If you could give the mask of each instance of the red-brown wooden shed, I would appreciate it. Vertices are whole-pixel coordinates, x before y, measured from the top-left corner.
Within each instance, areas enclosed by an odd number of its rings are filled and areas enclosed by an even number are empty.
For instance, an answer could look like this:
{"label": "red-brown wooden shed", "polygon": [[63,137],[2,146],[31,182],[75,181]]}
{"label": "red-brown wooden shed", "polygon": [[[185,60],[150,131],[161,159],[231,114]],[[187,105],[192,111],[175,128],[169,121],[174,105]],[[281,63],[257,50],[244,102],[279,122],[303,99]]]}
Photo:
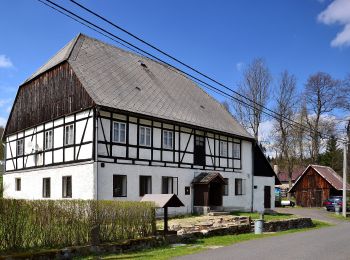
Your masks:
{"label": "red-brown wooden shed", "polygon": [[[292,187],[289,192],[294,193],[296,200],[296,204],[303,207],[321,207],[324,201],[331,196],[338,195],[342,196],[343,183],[342,185],[343,179],[331,168],[326,166],[314,165],[309,165],[300,176]],[[349,190],[350,186],[347,184],[347,190]]]}

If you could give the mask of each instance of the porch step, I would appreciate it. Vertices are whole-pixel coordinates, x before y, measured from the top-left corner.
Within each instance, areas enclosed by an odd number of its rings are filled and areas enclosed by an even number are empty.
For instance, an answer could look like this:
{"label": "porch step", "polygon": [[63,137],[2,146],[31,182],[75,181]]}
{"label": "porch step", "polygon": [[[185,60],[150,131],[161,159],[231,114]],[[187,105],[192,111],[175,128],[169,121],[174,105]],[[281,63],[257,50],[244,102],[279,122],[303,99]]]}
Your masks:
{"label": "porch step", "polygon": [[224,211],[210,211],[208,214],[208,216],[217,216],[224,215],[228,215],[231,213]]}

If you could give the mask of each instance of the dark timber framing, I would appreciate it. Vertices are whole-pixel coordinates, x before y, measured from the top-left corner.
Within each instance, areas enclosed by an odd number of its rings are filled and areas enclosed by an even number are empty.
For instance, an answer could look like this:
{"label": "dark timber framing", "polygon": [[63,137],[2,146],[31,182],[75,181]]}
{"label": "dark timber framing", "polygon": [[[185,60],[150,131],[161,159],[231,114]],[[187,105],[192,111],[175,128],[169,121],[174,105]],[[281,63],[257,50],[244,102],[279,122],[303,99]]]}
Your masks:
{"label": "dark timber framing", "polygon": [[[113,146],[125,147],[126,151],[125,156],[120,156],[112,155],[108,151],[105,156],[100,150],[97,161],[106,163],[115,162],[121,164],[133,164],[185,168],[207,169],[216,170],[231,171],[242,170],[241,158],[242,154],[242,139],[228,134],[216,133],[210,130],[204,130],[200,128],[185,126],[180,123],[167,122],[157,118],[137,115],[132,113],[115,111],[116,110],[103,108],[103,115],[99,114],[97,115],[102,127],[102,131],[103,139],[100,138],[97,143],[106,147],[107,150],[113,150]],[[107,120],[111,128],[114,121],[122,122],[126,124],[126,143],[115,143],[111,140],[106,140],[106,136],[104,132],[102,120]],[[194,165],[193,160],[194,150],[189,152],[189,145],[191,141],[195,141],[193,137],[198,130],[204,138],[207,148],[205,154],[206,158],[204,166]],[[139,138],[141,125],[151,128],[151,146],[141,146]],[[169,149],[163,147],[163,130],[173,131],[173,147]],[[134,124],[136,128],[135,145],[129,142],[130,135],[129,134],[130,124]],[[226,146],[227,152],[226,156],[220,156],[220,141],[226,142]],[[155,129],[159,129],[160,133],[160,142],[159,147],[156,147],[154,141]],[[149,150],[150,155],[150,159],[141,158],[140,153],[140,149]],[[240,158],[234,158],[234,143],[239,144],[240,150]],[[172,160],[168,161],[164,160],[164,152],[172,152],[171,156]],[[185,148],[180,146],[185,133],[187,135]],[[183,161],[186,155],[190,155],[192,159],[191,163]],[[130,156],[129,149],[136,149],[136,156]],[[125,120],[120,117],[117,120],[112,114],[116,114],[126,118]],[[155,158],[155,151],[159,151],[158,159]],[[208,165],[207,158],[210,158],[212,164]],[[149,124],[143,123],[142,120],[148,120]],[[226,163],[222,166],[221,160]],[[212,150],[212,143],[214,146],[214,150]],[[130,117],[134,118],[131,122]]]}

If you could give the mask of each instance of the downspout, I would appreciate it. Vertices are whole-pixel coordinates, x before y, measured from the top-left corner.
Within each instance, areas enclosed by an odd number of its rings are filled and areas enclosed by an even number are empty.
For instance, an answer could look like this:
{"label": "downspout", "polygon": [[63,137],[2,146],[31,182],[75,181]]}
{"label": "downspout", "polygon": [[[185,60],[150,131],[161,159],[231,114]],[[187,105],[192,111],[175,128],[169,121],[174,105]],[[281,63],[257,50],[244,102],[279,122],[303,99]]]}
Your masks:
{"label": "downspout", "polygon": [[99,198],[98,193],[98,183],[99,185],[98,178],[98,142],[98,119],[97,114],[98,108],[96,109],[94,109],[94,123],[95,127],[94,132],[94,139],[95,146],[94,153],[94,157],[96,176],[96,200],[100,199]]}
{"label": "downspout", "polygon": [[255,142],[256,141],[252,142],[252,173],[251,180],[252,178],[251,183],[252,183],[251,190],[251,212],[253,212],[254,208],[254,175],[255,167],[254,169],[255,164],[254,161],[255,161],[254,159],[255,155],[254,150],[255,146]]}

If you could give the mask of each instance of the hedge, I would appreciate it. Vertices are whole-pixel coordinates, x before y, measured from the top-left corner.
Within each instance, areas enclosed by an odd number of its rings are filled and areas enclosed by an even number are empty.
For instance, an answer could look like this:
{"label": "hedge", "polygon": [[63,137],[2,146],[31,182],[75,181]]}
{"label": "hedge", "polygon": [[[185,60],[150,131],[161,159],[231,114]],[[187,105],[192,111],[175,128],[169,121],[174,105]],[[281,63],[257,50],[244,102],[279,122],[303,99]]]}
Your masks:
{"label": "hedge", "polygon": [[128,239],[146,237],[155,234],[155,211],[152,203],[121,201],[71,200],[38,200],[34,201],[6,199],[0,199],[0,251],[16,251],[41,248],[56,248],[68,246],[94,244],[109,242],[113,242]]}

